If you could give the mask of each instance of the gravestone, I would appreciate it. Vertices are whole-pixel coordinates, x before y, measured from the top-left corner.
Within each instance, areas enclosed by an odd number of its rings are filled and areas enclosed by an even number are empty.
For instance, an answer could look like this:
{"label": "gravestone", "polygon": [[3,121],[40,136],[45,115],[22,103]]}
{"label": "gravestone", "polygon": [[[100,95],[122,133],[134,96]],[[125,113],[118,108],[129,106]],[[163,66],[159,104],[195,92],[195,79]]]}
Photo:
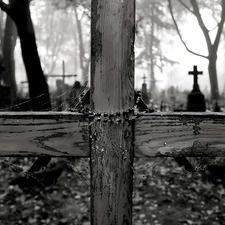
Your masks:
{"label": "gravestone", "polygon": [[5,86],[0,84],[0,107],[1,111],[5,110],[9,107],[11,102],[10,99],[10,95],[11,93],[10,88],[9,86]]}
{"label": "gravestone", "polygon": [[64,107],[64,95],[63,97],[64,85],[63,80],[59,79],[57,79],[56,82],[56,90],[53,96],[54,98],[55,103],[55,107],[56,111],[63,111]]}
{"label": "gravestone", "polygon": [[206,111],[206,107],[205,98],[201,91],[200,90],[198,83],[198,75],[204,74],[203,73],[202,71],[197,71],[197,66],[194,66],[193,71],[189,71],[188,75],[193,75],[194,79],[193,89],[189,95],[188,93],[187,106],[187,111],[192,112],[202,112]]}
{"label": "gravestone", "polygon": [[147,104],[149,104],[149,96],[147,91],[147,87],[146,80],[147,77],[145,75],[141,78],[143,78],[143,82],[141,92],[143,101]]}

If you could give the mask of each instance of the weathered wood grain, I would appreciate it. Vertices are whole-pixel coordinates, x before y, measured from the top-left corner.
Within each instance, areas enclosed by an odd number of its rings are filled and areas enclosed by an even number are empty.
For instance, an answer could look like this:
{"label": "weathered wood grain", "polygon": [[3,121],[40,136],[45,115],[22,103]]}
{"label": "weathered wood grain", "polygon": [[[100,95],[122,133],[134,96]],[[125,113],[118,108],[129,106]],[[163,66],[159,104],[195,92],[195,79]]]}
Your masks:
{"label": "weathered wood grain", "polygon": [[[135,14],[135,0],[92,0],[92,26],[91,76],[91,107],[96,112],[105,113],[105,120],[110,120],[108,114],[116,113],[116,119],[121,120],[123,117],[123,112],[134,107],[134,48],[135,24],[134,20]],[[104,122],[103,117],[101,121],[95,120],[91,127],[91,206],[91,225],[123,225],[132,225],[132,190],[133,172],[132,168],[133,162],[133,125],[128,126],[124,123],[117,123]]]}
{"label": "weathered wood grain", "polygon": [[225,156],[225,114],[221,113],[175,113],[171,114],[165,113],[156,113],[152,114],[146,114],[139,117],[135,124],[135,157],[156,156]]}
{"label": "weathered wood grain", "polygon": [[[175,113],[171,114],[165,113],[156,113],[152,114],[146,114],[139,117],[135,123],[135,157],[158,156],[179,156],[183,155],[190,156],[225,156],[225,114],[221,113]],[[89,145],[88,120],[84,118],[81,114],[72,113],[34,112],[21,113],[7,112],[0,112],[0,156],[36,156],[40,155],[61,156],[79,156],[90,157]],[[197,128],[196,133],[193,127]]]}
{"label": "weathered wood grain", "polygon": [[47,112],[43,113],[39,112],[28,112],[24,113],[6,112],[0,112],[0,156],[35,156],[46,155],[55,157],[62,156],[74,156],[78,157],[83,156],[89,156],[89,146],[88,133],[89,135],[88,121],[82,114],[74,113],[65,113]]}

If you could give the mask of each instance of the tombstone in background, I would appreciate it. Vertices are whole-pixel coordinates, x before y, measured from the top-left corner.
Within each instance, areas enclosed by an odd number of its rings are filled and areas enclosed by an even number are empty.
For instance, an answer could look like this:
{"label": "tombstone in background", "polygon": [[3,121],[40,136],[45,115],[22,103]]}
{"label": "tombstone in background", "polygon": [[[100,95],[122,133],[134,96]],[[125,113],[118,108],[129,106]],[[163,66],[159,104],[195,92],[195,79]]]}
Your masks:
{"label": "tombstone in background", "polygon": [[55,111],[63,111],[63,87],[64,83],[63,85],[63,80],[59,79],[57,79],[56,82],[56,90],[53,96],[55,104],[55,107],[53,107],[57,110]]}
{"label": "tombstone in background", "polygon": [[145,75],[141,78],[143,78],[143,82],[141,91],[142,97],[142,98],[146,105],[147,104],[148,106],[149,102],[149,96],[147,91],[146,76]]}
{"label": "tombstone in background", "polygon": [[194,66],[194,67],[193,71],[189,71],[188,75],[192,75],[194,76],[194,80],[193,89],[189,95],[188,93],[187,106],[187,111],[192,112],[202,112],[206,111],[206,107],[205,98],[203,94],[201,92],[198,83],[198,75],[204,74],[203,73],[202,71],[197,71],[197,66]]}
{"label": "tombstone in background", "polygon": [[[79,100],[82,94],[85,89],[85,86],[82,86],[80,82],[79,81],[75,81],[75,82],[69,93],[69,99],[68,97],[69,107],[75,109],[79,102]],[[89,98],[89,105],[90,103],[90,96]]]}
{"label": "tombstone in background", "polygon": [[5,86],[0,84],[0,108],[1,110],[5,110],[9,108],[11,103],[10,98],[11,91],[9,86]]}
{"label": "tombstone in background", "polygon": [[[206,107],[205,98],[203,94],[201,92],[198,83],[198,75],[203,74],[203,72],[197,70],[197,66],[194,66],[194,67],[193,71],[189,71],[188,75],[193,75],[194,77],[194,82],[193,89],[189,95],[188,93],[187,106],[187,111],[192,112],[202,112],[206,111]],[[192,165],[186,157],[176,157],[175,160],[178,164],[180,166],[184,166],[186,170],[190,172],[193,171],[194,171],[194,167]]]}
{"label": "tombstone in background", "polygon": [[218,102],[218,101],[215,102],[214,111],[217,112],[221,112],[221,108]]}

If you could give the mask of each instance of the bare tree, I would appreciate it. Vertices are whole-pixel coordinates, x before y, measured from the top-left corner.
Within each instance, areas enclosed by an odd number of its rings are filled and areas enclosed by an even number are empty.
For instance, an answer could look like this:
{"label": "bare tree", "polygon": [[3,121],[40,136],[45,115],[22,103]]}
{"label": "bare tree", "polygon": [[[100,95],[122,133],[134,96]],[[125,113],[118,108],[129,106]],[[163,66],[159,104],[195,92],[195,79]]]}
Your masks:
{"label": "bare tree", "polygon": [[[30,10],[30,0],[11,0],[10,4],[7,4],[0,0],[0,8],[8,14],[14,22],[17,28],[18,35],[20,39],[22,55],[27,75],[29,87],[29,92],[31,100],[31,106],[34,111],[42,111],[51,110],[51,103],[48,88],[47,82],[42,69],[40,60],[39,55],[37,50],[36,39],[31,17]],[[39,170],[41,167],[46,166],[51,159],[51,157],[39,157],[32,166],[29,171],[31,172]]]}
{"label": "bare tree", "polygon": [[51,105],[50,98],[48,90],[48,86],[41,66],[40,59],[38,54],[35,35],[31,17],[30,12],[30,0],[12,0],[10,4],[7,4],[0,0],[0,8],[8,14],[12,19],[16,25],[18,33],[20,40],[23,59],[27,75],[29,87],[29,92],[31,100],[31,106],[34,111],[47,110],[51,110]]}
{"label": "bare tree", "polygon": [[204,57],[202,58],[208,59],[208,69],[210,81],[211,89],[211,94],[212,100],[213,100],[217,101],[219,98],[219,94],[218,81],[216,65],[217,61],[217,53],[224,24],[225,20],[225,0],[220,0],[220,3],[218,3],[221,7],[220,18],[217,22],[217,30],[216,35],[214,41],[210,36],[210,31],[211,30],[207,29],[206,25],[203,20],[200,11],[200,6],[197,0],[190,0],[187,2],[181,1],[183,0],[178,0],[178,2],[184,6],[188,11],[196,17],[197,21],[202,32],[204,36],[206,42],[208,53],[208,55],[204,55],[191,50],[187,45],[181,34],[176,20],[174,14],[173,10],[172,1],[168,0],[169,5],[169,9],[178,34],[180,39],[185,47],[187,51],[197,56]]}

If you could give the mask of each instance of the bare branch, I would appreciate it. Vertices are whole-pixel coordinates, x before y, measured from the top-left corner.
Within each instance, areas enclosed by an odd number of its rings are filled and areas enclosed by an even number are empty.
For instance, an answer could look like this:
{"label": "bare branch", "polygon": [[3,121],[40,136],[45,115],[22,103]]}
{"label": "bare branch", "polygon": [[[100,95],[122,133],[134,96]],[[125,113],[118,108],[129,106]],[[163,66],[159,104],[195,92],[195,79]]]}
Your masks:
{"label": "bare branch", "polygon": [[191,7],[187,7],[189,6],[182,1],[183,0],[178,0],[182,6],[183,5],[189,12],[191,12],[193,14],[195,13],[189,8]]}
{"label": "bare branch", "polygon": [[214,20],[215,20],[218,25],[219,23],[219,22],[216,17],[215,14],[214,9],[211,9],[212,13],[212,16]]}
{"label": "bare branch", "polygon": [[209,28],[209,32],[210,32],[218,28],[219,25],[217,24],[216,26],[210,29]]}
{"label": "bare branch", "polygon": [[172,17],[176,30],[181,41],[185,47],[187,51],[197,56],[202,57],[208,59],[208,56],[203,55],[195,52],[189,49],[187,45],[183,39],[181,34],[177,23],[174,17],[173,11],[172,8],[171,0],[168,0],[170,13]]}
{"label": "bare branch", "polygon": [[10,14],[10,9],[9,5],[5,3],[1,0],[0,1],[0,8],[5,12],[8,14]]}
{"label": "bare branch", "polygon": [[198,4],[196,0],[191,0],[191,2],[194,12],[195,17],[196,17],[200,27],[205,37],[206,42],[208,49],[209,52],[211,49],[212,44],[211,41],[209,34],[209,30],[206,27],[202,19],[199,9]]}

